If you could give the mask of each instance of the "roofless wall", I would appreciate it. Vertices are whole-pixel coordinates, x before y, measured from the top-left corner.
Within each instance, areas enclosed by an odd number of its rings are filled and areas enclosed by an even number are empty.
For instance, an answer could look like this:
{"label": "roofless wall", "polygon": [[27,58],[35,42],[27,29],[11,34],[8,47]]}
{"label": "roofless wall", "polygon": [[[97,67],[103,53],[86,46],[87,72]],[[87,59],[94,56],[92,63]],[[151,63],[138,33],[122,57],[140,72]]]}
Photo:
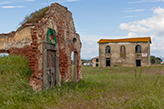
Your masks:
{"label": "roofless wall", "polygon": [[72,52],[74,53],[74,57],[75,64],[73,72],[74,73],[74,77],[73,77],[75,82],[79,81],[82,77],[81,66],[81,58],[80,54],[81,50],[81,45],[80,36],[76,33],[73,21],[72,14],[70,11],[68,11],[66,7],[64,7],[57,3],[51,5],[49,9],[45,14],[45,15],[41,20],[36,23],[26,23],[15,32],[14,32],[12,36],[8,36],[2,37],[0,38],[0,45],[2,45],[0,49],[1,53],[6,52],[10,54],[23,55],[27,56],[29,60],[29,65],[32,70],[32,74],[29,82],[31,86],[34,90],[38,90],[50,88],[55,85],[60,85],[61,83],[61,78],[62,80],[67,82],[72,80],[72,69],[71,56]]}

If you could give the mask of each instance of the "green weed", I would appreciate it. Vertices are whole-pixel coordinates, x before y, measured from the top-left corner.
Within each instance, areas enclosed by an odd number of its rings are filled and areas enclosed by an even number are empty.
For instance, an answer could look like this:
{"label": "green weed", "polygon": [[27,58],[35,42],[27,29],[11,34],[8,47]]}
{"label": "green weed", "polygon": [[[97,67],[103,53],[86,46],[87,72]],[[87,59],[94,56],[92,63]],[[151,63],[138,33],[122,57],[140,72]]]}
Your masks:
{"label": "green weed", "polygon": [[[0,108],[4,109],[9,108],[18,108],[22,109],[31,108],[36,109],[41,108],[51,108],[49,109],[60,108],[62,109],[67,108],[71,108],[75,109],[78,108],[82,109],[87,108],[108,108],[106,109],[115,108],[138,108],[136,109],[145,108],[164,108],[164,103],[163,105],[164,99],[164,75],[163,77],[164,66],[142,67],[138,68],[134,67],[122,67],[104,68],[98,67],[94,68],[90,67],[82,67],[83,79],[76,83],[73,82],[63,83],[61,87],[54,87],[45,91],[38,91],[37,93],[32,90],[28,83],[31,72],[28,66],[28,60],[25,59],[25,57],[17,56],[11,56],[7,57],[1,57],[0,60]],[[133,78],[136,74],[135,79]]]}

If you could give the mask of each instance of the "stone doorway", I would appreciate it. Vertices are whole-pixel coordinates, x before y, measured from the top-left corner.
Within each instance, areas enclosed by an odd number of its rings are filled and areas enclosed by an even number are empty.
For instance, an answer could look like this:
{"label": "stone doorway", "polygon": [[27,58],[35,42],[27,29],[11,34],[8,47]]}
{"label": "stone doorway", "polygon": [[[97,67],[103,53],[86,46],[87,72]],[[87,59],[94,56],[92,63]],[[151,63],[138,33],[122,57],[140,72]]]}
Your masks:
{"label": "stone doorway", "polygon": [[136,66],[141,66],[141,60],[136,60]]}
{"label": "stone doorway", "polygon": [[110,66],[110,58],[106,58],[106,66]]}

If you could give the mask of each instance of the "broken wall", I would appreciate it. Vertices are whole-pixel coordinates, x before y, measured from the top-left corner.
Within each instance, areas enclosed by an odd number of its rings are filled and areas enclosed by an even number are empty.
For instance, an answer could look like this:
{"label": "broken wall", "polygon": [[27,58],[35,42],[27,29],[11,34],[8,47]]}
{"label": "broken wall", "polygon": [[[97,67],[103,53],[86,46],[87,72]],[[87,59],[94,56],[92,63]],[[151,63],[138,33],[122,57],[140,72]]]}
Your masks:
{"label": "broken wall", "polygon": [[[51,5],[45,16],[37,23],[31,24],[26,24],[18,29],[14,34],[14,35],[6,37],[2,37],[0,38],[1,52],[4,52],[12,54],[20,55],[24,55],[28,57],[29,61],[29,65],[32,71],[32,74],[30,80],[30,84],[33,89],[38,90],[43,89],[43,67],[44,61],[43,57],[44,51],[44,43],[48,41],[46,40],[47,32],[48,28],[54,29],[56,33],[57,45],[58,50],[56,51],[59,56],[59,62],[56,64],[59,64],[59,69],[60,75],[59,79],[63,79],[62,80],[67,82],[72,80],[72,74],[71,55],[72,51],[75,55],[74,55],[76,63],[74,71],[74,80],[75,82],[79,81],[82,77],[81,66],[81,58],[80,54],[81,50],[81,44],[80,37],[76,32],[73,21],[72,14],[66,7],[64,7],[57,3]],[[60,82],[56,84],[60,85]]]}
{"label": "broken wall", "polygon": [[30,47],[31,45],[32,40],[31,35],[31,27],[33,26],[27,25],[25,26],[20,28],[15,32],[14,32],[7,34],[0,34],[0,50],[2,54],[2,52],[7,53],[19,55],[23,55],[28,56],[28,51],[32,48]]}
{"label": "broken wall", "polygon": [[[33,40],[31,44],[32,48],[30,63],[31,69],[33,70],[32,75],[30,79],[30,83],[32,87],[35,87],[35,89],[39,89],[42,88],[43,82],[43,52],[44,54],[43,47],[43,43],[47,41],[46,40],[47,32],[48,28],[55,30],[56,34],[57,44],[58,48],[59,48],[57,52],[59,53],[59,67],[60,75],[61,79],[67,82],[72,80],[72,71],[71,58],[71,54],[73,51],[76,55],[77,53],[77,63],[75,67],[76,69],[75,75],[76,81],[80,80],[82,78],[81,69],[81,58],[80,54],[81,50],[81,44],[79,35],[76,33],[75,28],[74,26],[71,12],[67,10],[67,8],[55,3],[56,4],[52,4],[45,17],[31,29],[32,36],[32,40]],[[35,60],[35,63],[31,63],[34,62]]]}

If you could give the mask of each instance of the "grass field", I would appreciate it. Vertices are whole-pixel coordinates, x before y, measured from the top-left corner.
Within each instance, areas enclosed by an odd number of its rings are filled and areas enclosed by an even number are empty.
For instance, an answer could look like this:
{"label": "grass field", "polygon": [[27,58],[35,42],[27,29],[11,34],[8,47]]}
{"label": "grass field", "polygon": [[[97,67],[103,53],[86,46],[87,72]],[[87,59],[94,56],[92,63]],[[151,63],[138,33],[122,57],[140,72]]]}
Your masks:
{"label": "grass field", "polygon": [[101,109],[121,108],[130,109],[128,108],[143,109],[155,109],[164,108],[164,66],[139,67],[120,67],[106,68],[102,68],[82,67],[83,79],[77,83],[69,82],[70,83],[65,83],[60,87],[53,87],[53,88],[43,92],[44,91],[34,92],[28,84],[28,82],[30,75],[30,70],[28,66],[28,62],[26,59],[19,56],[11,56],[7,57],[0,57],[0,109],[16,109],[20,108],[25,109],[25,108],[36,109],[45,109],[43,108],[52,109],[72,109],[70,108],[79,109],[96,109],[103,108]]}

